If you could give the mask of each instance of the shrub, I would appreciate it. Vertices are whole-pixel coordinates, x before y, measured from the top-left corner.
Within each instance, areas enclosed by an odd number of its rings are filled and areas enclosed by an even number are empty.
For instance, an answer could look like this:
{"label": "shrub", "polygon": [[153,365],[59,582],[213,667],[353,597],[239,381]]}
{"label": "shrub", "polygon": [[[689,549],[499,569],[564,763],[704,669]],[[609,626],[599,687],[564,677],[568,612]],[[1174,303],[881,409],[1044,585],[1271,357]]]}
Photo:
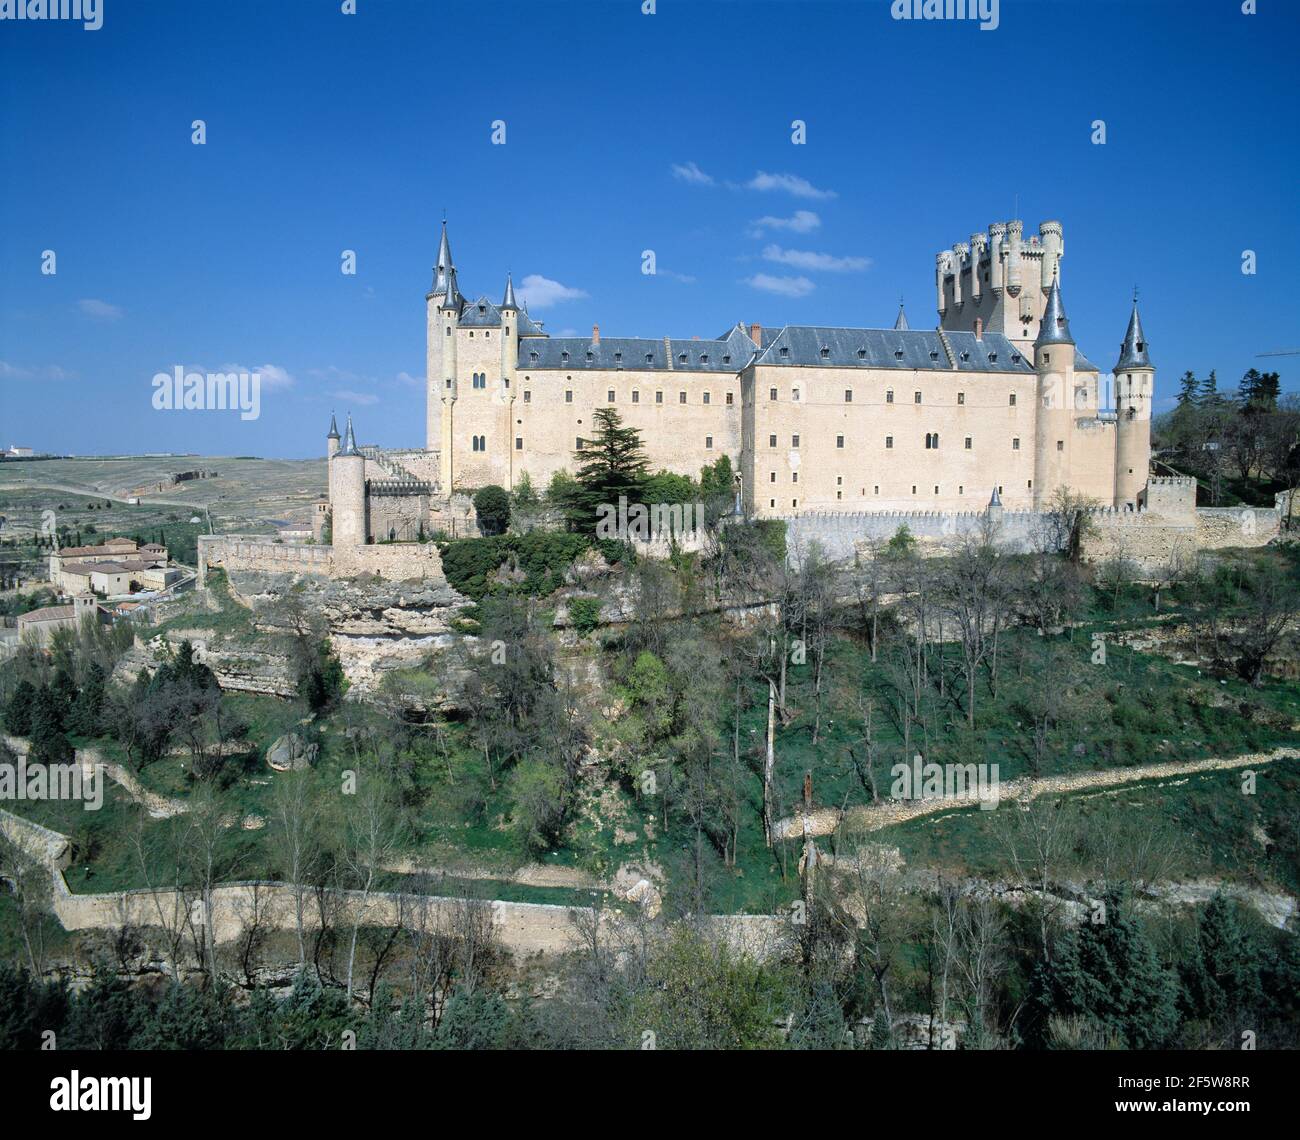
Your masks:
{"label": "shrub", "polygon": [[601,603],[599,598],[580,596],[569,599],[568,610],[570,622],[574,629],[581,634],[585,635],[598,628],[601,608]]}
{"label": "shrub", "polygon": [[508,527],[510,519],[510,497],[504,489],[497,485],[488,485],[478,490],[472,498],[481,530],[487,535],[499,535],[504,533]]}

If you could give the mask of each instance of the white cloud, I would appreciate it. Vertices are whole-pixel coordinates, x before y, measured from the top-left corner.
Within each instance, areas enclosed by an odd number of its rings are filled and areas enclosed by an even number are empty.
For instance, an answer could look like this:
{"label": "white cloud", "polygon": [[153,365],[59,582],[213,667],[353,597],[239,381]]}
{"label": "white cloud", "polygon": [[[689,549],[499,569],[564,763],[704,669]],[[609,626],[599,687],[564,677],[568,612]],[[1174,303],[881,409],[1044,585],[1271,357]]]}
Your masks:
{"label": "white cloud", "polygon": [[124,311],[119,307],[98,299],[79,299],[78,305],[83,314],[97,320],[118,320],[124,315]]}
{"label": "white cloud", "polygon": [[[263,386],[272,389],[292,386],[295,378],[283,367],[272,364],[265,364],[254,367],[228,363],[222,365],[218,371],[225,373],[234,372],[241,372],[259,375]],[[193,370],[203,372],[207,370],[199,367]]]}
{"label": "white cloud", "polygon": [[805,277],[781,277],[760,273],[743,280],[743,283],[762,291],[795,298],[805,296],[815,289],[814,283]]}
{"label": "white cloud", "polygon": [[802,177],[786,173],[774,174],[760,171],[746,184],[746,188],[761,191],[776,191],[788,193],[795,197],[815,199],[829,199],[838,196],[834,191],[818,189]]}
{"label": "white cloud", "polygon": [[764,248],[762,255],[764,260],[804,270],[838,272],[857,272],[867,270],[871,264],[871,259],[863,257],[840,256],[812,251],[785,249],[774,243]]}
{"label": "white cloud", "polygon": [[417,377],[410,374],[403,369],[397,374],[396,378],[398,382],[405,385],[423,388],[426,382],[424,377]]}
{"label": "white cloud", "polygon": [[527,304],[530,310],[547,308],[563,302],[588,297],[587,293],[580,289],[569,287],[540,275],[532,274],[524,277],[517,292],[523,303]]}
{"label": "white cloud", "polygon": [[820,227],[821,219],[815,212],[807,210],[798,210],[789,218],[778,217],[769,215],[760,218],[751,223],[752,228],[751,232],[752,236],[762,236],[766,230],[785,230],[801,234],[810,232]]}
{"label": "white cloud", "polygon": [[5,361],[0,361],[0,379],[17,381],[30,380],[47,380],[56,381],[76,378],[76,373],[68,371],[57,365],[45,365],[32,368],[21,367]]}
{"label": "white cloud", "polygon": [[686,284],[692,284],[696,282],[696,277],[671,270],[660,268],[656,270],[655,276],[665,277]]}
{"label": "white cloud", "polygon": [[714,185],[715,181],[713,177],[701,170],[695,162],[691,161],[684,164],[672,164],[672,170],[674,177],[681,181],[696,185]]}
{"label": "white cloud", "polygon": [[335,398],[345,403],[366,406],[374,405],[379,402],[379,397],[372,393],[358,392],[344,389],[335,391],[330,394]]}

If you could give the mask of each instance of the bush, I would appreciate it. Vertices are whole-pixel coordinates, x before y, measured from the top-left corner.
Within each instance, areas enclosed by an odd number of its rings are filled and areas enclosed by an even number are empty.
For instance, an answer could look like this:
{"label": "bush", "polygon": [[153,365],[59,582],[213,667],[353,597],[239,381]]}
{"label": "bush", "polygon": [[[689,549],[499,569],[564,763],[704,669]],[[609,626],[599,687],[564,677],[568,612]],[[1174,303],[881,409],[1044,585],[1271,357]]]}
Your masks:
{"label": "bush", "polygon": [[590,633],[598,627],[600,617],[601,603],[598,598],[581,596],[571,598],[568,604],[568,612],[571,625],[578,632],[583,635]]}
{"label": "bush", "polygon": [[509,494],[499,485],[488,485],[478,490],[472,499],[478,518],[479,526],[485,535],[499,535],[505,532],[509,524],[511,511]]}

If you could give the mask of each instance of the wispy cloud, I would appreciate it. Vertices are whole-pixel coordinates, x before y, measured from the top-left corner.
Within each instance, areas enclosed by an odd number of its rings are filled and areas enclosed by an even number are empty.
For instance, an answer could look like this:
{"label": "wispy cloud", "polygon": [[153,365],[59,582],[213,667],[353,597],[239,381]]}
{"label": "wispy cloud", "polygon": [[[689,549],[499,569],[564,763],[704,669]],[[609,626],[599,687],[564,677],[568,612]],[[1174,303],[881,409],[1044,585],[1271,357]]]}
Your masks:
{"label": "wispy cloud", "polygon": [[693,160],[684,164],[672,164],[672,173],[676,179],[690,184],[711,186],[715,184],[714,178],[702,170]]}
{"label": "wispy cloud", "polygon": [[397,375],[396,378],[398,382],[404,385],[423,388],[426,381],[425,377],[420,377],[414,376],[402,369]]}
{"label": "wispy cloud", "polygon": [[99,299],[90,298],[78,300],[78,306],[83,314],[97,320],[119,320],[124,314],[124,310],[118,306],[109,303]]}
{"label": "wispy cloud", "polygon": [[805,296],[815,289],[814,283],[806,277],[775,276],[763,273],[759,273],[744,279],[743,283],[759,290],[783,296],[796,298]]}
{"label": "wispy cloud", "polygon": [[346,404],[369,406],[378,403],[380,398],[375,394],[344,389],[331,392],[332,397]]}
{"label": "wispy cloud", "polygon": [[[288,387],[294,385],[294,378],[284,367],[273,364],[265,364],[258,366],[250,367],[240,364],[228,363],[222,365],[218,371],[225,373],[234,372],[245,372],[251,374],[258,374],[261,378],[262,385],[271,389]],[[206,371],[198,367],[197,371]]]}
{"label": "wispy cloud", "polygon": [[657,268],[655,276],[665,277],[686,284],[692,284],[696,282],[697,278],[693,275],[683,274],[669,269]]}
{"label": "wispy cloud", "polygon": [[760,171],[746,184],[745,188],[760,191],[774,191],[787,193],[795,197],[822,200],[838,197],[835,191],[819,189],[800,176],[787,173],[776,174]]}
{"label": "wispy cloud", "polygon": [[561,283],[536,274],[531,274],[524,278],[517,291],[522,300],[532,309],[544,309],[566,301],[585,298],[589,295],[583,290],[566,286]]}
{"label": "wispy cloud", "polygon": [[75,379],[77,374],[67,370],[57,365],[45,365],[28,368],[15,365],[5,361],[0,361],[0,380],[24,381],[35,380],[44,380],[57,381],[71,379]]}
{"label": "wispy cloud", "polygon": [[818,229],[822,223],[818,214],[809,210],[798,210],[789,218],[768,215],[754,220],[751,224],[751,236],[762,236],[768,230],[780,230],[803,234]]}
{"label": "wispy cloud", "polygon": [[764,260],[800,269],[812,271],[847,272],[859,272],[868,269],[871,264],[871,258],[847,256],[838,256],[821,252],[787,249],[772,243],[763,249],[762,256]]}

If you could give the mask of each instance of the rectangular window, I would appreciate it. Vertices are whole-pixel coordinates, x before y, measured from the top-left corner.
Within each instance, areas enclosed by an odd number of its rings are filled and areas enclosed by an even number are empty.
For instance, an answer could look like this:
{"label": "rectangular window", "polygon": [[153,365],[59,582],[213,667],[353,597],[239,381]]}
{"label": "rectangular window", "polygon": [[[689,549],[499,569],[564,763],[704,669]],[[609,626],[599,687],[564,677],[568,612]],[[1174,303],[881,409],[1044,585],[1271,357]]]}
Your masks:
{"label": "rectangular window", "polygon": [[959,406],[965,404],[965,392],[957,392],[957,403]]}
{"label": "rectangular window", "polygon": [[734,394],[731,392],[727,392],[725,396],[725,404],[728,406],[732,406],[734,402]]}
{"label": "rectangular window", "polygon": [[687,404],[687,394],[684,390],[679,393],[679,404]]}
{"label": "rectangular window", "polygon": [[778,389],[774,387],[769,389],[769,399],[772,401],[776,401],[778,398]]}
{"label": "rectangular window", "polygon": [[584,441],[582,437],[577,437],[576,442],[576,447],[575,449],[580,451],[584,449]]}
{"label": "rectangular window", "polygon": [[792,499],[792,506],[793,508],[797,508],[798,504],[798,500],[796,499]]}
{"label": "rectangular window", "polygon": [[1017,400],[1016,393],[1013,392],[1009,394],[1009,406],[1016,406]]}
{"label": "rectangular window", "polygon": [[615,402],[616,396],[615,390],[607,390],[607,402],[611,403]]}
{"label": "rectangular window", "polygon": [[639,403],[639,390],[634,389],[631,394],[631,401],[634,405]]}
{"label": "rectangular window", "polygon": [[775,508],[775,499],[771,499],[769,500],[770,506],[771,508]]}
{"label": "rectangular window", "polygon": [[791,447],[797,449],[800,445],[800,437],[797,433],[792,436],[792,442]]}
{"label": "rectangular window", "polygon": [[799,401],[800,396],[798,387],[792,390],[792,400],[796,402]]}
{"label": "rectangular window", "polygon": [[914,403],[918,405],[922,403],[922,395],[921,391],[914,391]]}
{"label": "rectangular window", "polygon": [[705,449],[713,449],[713,437],[710,435],[705,437]]}
{"label": "rectangular window", "polygon": [[792,472],[792,483],[798,483],[798,475],[799,475],[798,471]]}
{"label": "rectangular window", "polygon": [[775,448],[777,445],[777,437],[774,433],[769,436],[769,446]]}
{"label": "rectangular window", "polygon": [[515,437],[515,450],[523,450],[523,441],[522,437]]}
{"label": "rectangular window", "polygon": [[663,394],[662,390],[658,390],[660,391],[656,391],[656,404],[663,404]]}
{"label": "rectangular window", "polygon": [[850,388],[844,391],[844,402],[848,403],[852,402],[853,398],[853,392]]}
{"label": "rectangular window", "polygon": [[843,484],[843,480],[842,476],[837,476],[836,482],[838,486]]}
{"label": "rectangular window", "polygon": [[702,400],[703,404],[708,405],[711,403],[711,394],[708,390],[702,393]]}
{"label": "rectangular window", "polygon": [[777,473],[773,470],[770,474],[770,482],[775,483],[777,479]]}
{"label": "rectangular window", "polygon": [[1056,448],[1058,452],[1064,451],[1063,450],[1064,441],[1059,439],[1056,443]]}
{"label": "rectangular window", "polygon": [[892,390],[887,390],[886,395],[886,403],[891,405],[894,401],[894,394]]}
{"label": "rectangular window", "polygon": [[966,450],[972,450],[972,437],[965,437],[964,442],[964,446]]}
{"label": "rectangular window", "polygon": [[1019,437],[1014,437],[1012,441],[1012,449],[1017,452],[1020,448],[1020,441]]}
{"label": "rectangular window", "polygon": [[885,437],[885,449],[892,449],[893,447],[894,440],[892,435]]}
{"label": "rectangular window", "polygon": [[523,398],[525,403],[531,403],[531,391],[526,389],[523,394]]}
{"label": "rectangular window", "polygon": [[842,491],[836,490],[836,496],[837,500],[842,500]]}
{"label": "rectangular window", "polygon": [[837,449],[844,449],[844,435],[837,435],[836,440],[836,445]]}
{"label": "rectangular window", "polygon": [[573,394],[572,390],[566,390],[565,395],[565,403],[573,403]]}

